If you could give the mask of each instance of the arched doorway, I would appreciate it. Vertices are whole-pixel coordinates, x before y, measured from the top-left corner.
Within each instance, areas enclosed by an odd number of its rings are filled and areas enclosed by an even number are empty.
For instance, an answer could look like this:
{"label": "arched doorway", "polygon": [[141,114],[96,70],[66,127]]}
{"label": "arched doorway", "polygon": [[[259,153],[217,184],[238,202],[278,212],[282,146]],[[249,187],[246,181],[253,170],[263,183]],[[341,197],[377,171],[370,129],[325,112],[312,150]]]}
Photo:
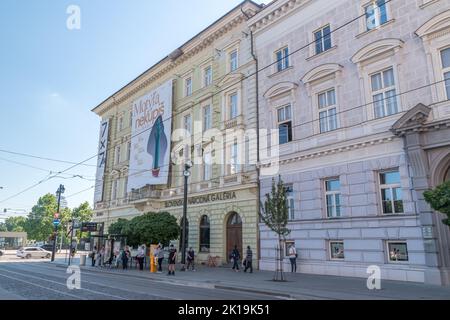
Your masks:
{"label": "arched doorway", "polygon": [[232,212],[229,216],[227,223],[227,261],[229,261],[229,256],[235,245],[237,245],[238,249],[241,254],[241,258],[243,256],[242,245],[242,222],[241,218],[238,213]]}
{"label": "arched doorway", "polygon": [[[185,248],[188,249],[189,247],[189,221],[187,218],[186,223],[186,229],[185,244]],[[182,217],[180,224],[180,251],[181,249],[181,245],[183,233],[183,219]]]}

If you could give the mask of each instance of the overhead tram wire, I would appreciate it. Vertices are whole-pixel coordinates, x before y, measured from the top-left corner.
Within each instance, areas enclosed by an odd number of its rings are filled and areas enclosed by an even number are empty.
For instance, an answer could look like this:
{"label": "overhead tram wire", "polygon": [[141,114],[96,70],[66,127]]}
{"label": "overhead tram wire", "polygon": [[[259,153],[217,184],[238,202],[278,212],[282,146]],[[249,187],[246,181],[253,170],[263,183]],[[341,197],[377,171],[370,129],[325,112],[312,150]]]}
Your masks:
{"label": "overhead tram wire", "polygon": [[[15,155],[32,158],[49,161],[53,162],[57,162],[67,164],[75,164],[76,162],[61,160],[50,158],[39,156],[23,153],[7,150],[4,149],[0,149],[1,154],[2,153],[5,153]],[[93,164],[83,164],[84,166],[95,167],[97,166]]]}
{"label": "overhead tram wire", "polygon": [[[235,83],[227,87],[213,93],[212,92],[212,97],[229,89],[249,78],[266,69],[285,59],[285,57],[272,63],[248,75],[243,77]],[[77,163],[73,162],[71,167],[64,170],[59,173],[60,174],[64,173],[76,167],[83,165],[87,165],[85,163],[95,158],[97,158],[99,154],[95,155]],[[330,31],[330,32],[327,36],[337,31],[366,16],[366,14],[364,13],[336,28]],[[39,185],[46,181],[41,181],[12,196],[7,199],[0,201],[2,203],[23,193]],[[314,40],[294,51],[288,54],[286,57],[290,57],[294,54],[299,52],[304,49],[314,44],[317,40]],[[130,136],[129,141],[135,137],[144,133],[150,130],[152,128],[148,128],[137,134]],[[106,152],[110,151],[114,147],[110,146],[104,151]],[[172,119],[173,115],[162,121],[164,122]],[[384,4],[385,5],[394,0],[386,0]],[[321,35],[320,39],[323,39],[325,35]],[[47,179],[47,181],[55,177],[54,176]],[[222,121],[219,123],[223,123],[226,121]],[[0,153],[4,151],[0,149]]]}

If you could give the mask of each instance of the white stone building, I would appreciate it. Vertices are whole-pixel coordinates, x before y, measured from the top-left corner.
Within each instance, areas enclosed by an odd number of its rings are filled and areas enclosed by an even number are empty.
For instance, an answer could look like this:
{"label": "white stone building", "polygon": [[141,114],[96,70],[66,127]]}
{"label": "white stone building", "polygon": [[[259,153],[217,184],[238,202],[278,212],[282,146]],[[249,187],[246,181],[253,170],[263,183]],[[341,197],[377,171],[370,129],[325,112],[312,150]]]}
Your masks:
{"label": "white stone building", "polygon": [[[259,107],[260,127],[279,129],[279,140],[271,143],[280,148],[279,173],[289,187],[290,225],[291,232],[286,244],[294,242],[298,251],[298,272],[333,275],[367,277],[367,266],[380,266],[382,279],[400,280],[440,284],[450,283],[450,230],[441,223],[443,216],[432,211],[424,201],[422,192],[450,179],[450,84],[443,81],[450,78],[450,1],[446,0],[275,0],[249,21],[253,35],[260,68],[270,65],[259,74]],[[275,265],[275,235],[261,223],[260,228],[261,269],[272,270]],[[261,179],[261,197],[270,190],[272,178],[264,175]],[[286,269],[290,263],[286,257]]]}

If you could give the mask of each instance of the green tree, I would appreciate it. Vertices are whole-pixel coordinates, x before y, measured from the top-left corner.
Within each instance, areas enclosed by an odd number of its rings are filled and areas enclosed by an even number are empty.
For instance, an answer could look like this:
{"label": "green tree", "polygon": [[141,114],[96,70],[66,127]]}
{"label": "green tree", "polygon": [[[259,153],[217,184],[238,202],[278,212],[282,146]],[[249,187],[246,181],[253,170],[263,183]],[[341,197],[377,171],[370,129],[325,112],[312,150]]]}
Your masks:
{"label": "green tree", "polygon": [[6,232],[8,231],[6,226],[5,223],[1,222],[0,223],[0,232]]}
{"label": "green tree", "polygon": [[[83,222],[90,222],[92,219],[93,215],[93,211],[88,202],[84,202],[77,207],[72,210],[72,212],[71,216],[75,219],[82,223]],[[81,230],[77,230],[76,235],[80,240],[82,236]]]}
{"label": "green tree", "polygon": [[6,231],[11,232],[22,232],[24,231],[24,227],[26,222],[26,218],[24,217],[19,216],[17,217],[10,217],[6,219],[4,224],[6,228]]}
{"label": "green tree", "polygon": [[108,229],[108,233],[111,235],[124,235],[126,226],[130,223],[130,221],[126,219],[119,218],[116,222],[111,224]]}
{"label": "green tree", "polygon": [[447,181],[434,189],[424,192],[425,199],[430,205],[433,209],[437,211],[447,215],[447,218],[443,220],[443,223],[450,226],[450,181]]}
{"label": "green tree", "polygon": [[286,237],[291,232],[288,228],[288,219],[289,209],[286,194],[287,190],[280,176],[277,183],[273,178],[271,192],[265,195],[266,199],[264,203],[261,203],[261,210],[260,214],[261,220],[265,223],[268,228],[276,234],[278,238],[277,259],[277,268],[274,279],[276,281],[284,281],[283,266],[284,255],[282,250]]}

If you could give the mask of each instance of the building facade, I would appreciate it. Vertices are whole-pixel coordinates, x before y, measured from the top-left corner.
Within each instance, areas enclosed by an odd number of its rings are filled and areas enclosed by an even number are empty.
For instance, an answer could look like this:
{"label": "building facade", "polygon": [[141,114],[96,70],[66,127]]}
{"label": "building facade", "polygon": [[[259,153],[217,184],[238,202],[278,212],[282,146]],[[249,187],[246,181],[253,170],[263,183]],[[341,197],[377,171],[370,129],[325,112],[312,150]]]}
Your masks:
{"label": "building facade", "polygon": [[[298,272],[332,275],[368,277],[367,268],[373,265],[380,266],[382,279],[400,280],[448,285],[450,278],[450,235],[448,227],[442,224],[442,215],[432,211],[423,199],[423,191],[449,180],[450,156],[450,85],[446,80],[450,78],[450,2],[446,0],[385,1],[381,0],[275,0],[249,21],[260,66],[271,66],[261,70],[259,77],[259,107],[260,127],[278,129],[278,139],[270,143],[279,149],[279,158],[269,163],[261,163],[262,168],[278,165],[280,175],[287,185],[291,233],[286,240],[286,248],[294,242],[299,254]],[[275,269],[276,235],[260,224],[260,268],[268,270]],[[273,176],[261,176],[261,196],[269,192]]]}
{"label": "building facade", "polygon": [[[168,212],[176,216],[180,224],[183,212],[184,166],[189,159],[194,164],[190,170],[187,218],[188,231],[187,244],[196,250],[199,261],[207,261],[210,256],[218,257],[219,263],[226,263],[231,248],[237,245],[241,248],[250,244],[256,255],[258,240],[256,204],[258,200],[257,187],[256,162],[249,161],[254,151],[245,140],[243,130],[256,128],[256,79],[248,76],[256,71],[255,60],[252,54],[247,20],[256,14],[262,7],[250,1],[246,0],[105,101],[93,110],[103,121],[108,120],[109,131],[107,135],[106,162],[101,171],[99,185],[96,191],[95,222],[105,222],[106,228],[120,218],[129,219],[148,212]],[[163,185],[149,185],[129,191],[127,186],[137,173],[130,171],[130,158],[133,154],[132,145],[133,103],[162,84],[171,81],[173,90],[171,123],[172,129],[172,139],[169,143],[171,154],[171,164],[157,169],[169,175],[168,183]]]}

